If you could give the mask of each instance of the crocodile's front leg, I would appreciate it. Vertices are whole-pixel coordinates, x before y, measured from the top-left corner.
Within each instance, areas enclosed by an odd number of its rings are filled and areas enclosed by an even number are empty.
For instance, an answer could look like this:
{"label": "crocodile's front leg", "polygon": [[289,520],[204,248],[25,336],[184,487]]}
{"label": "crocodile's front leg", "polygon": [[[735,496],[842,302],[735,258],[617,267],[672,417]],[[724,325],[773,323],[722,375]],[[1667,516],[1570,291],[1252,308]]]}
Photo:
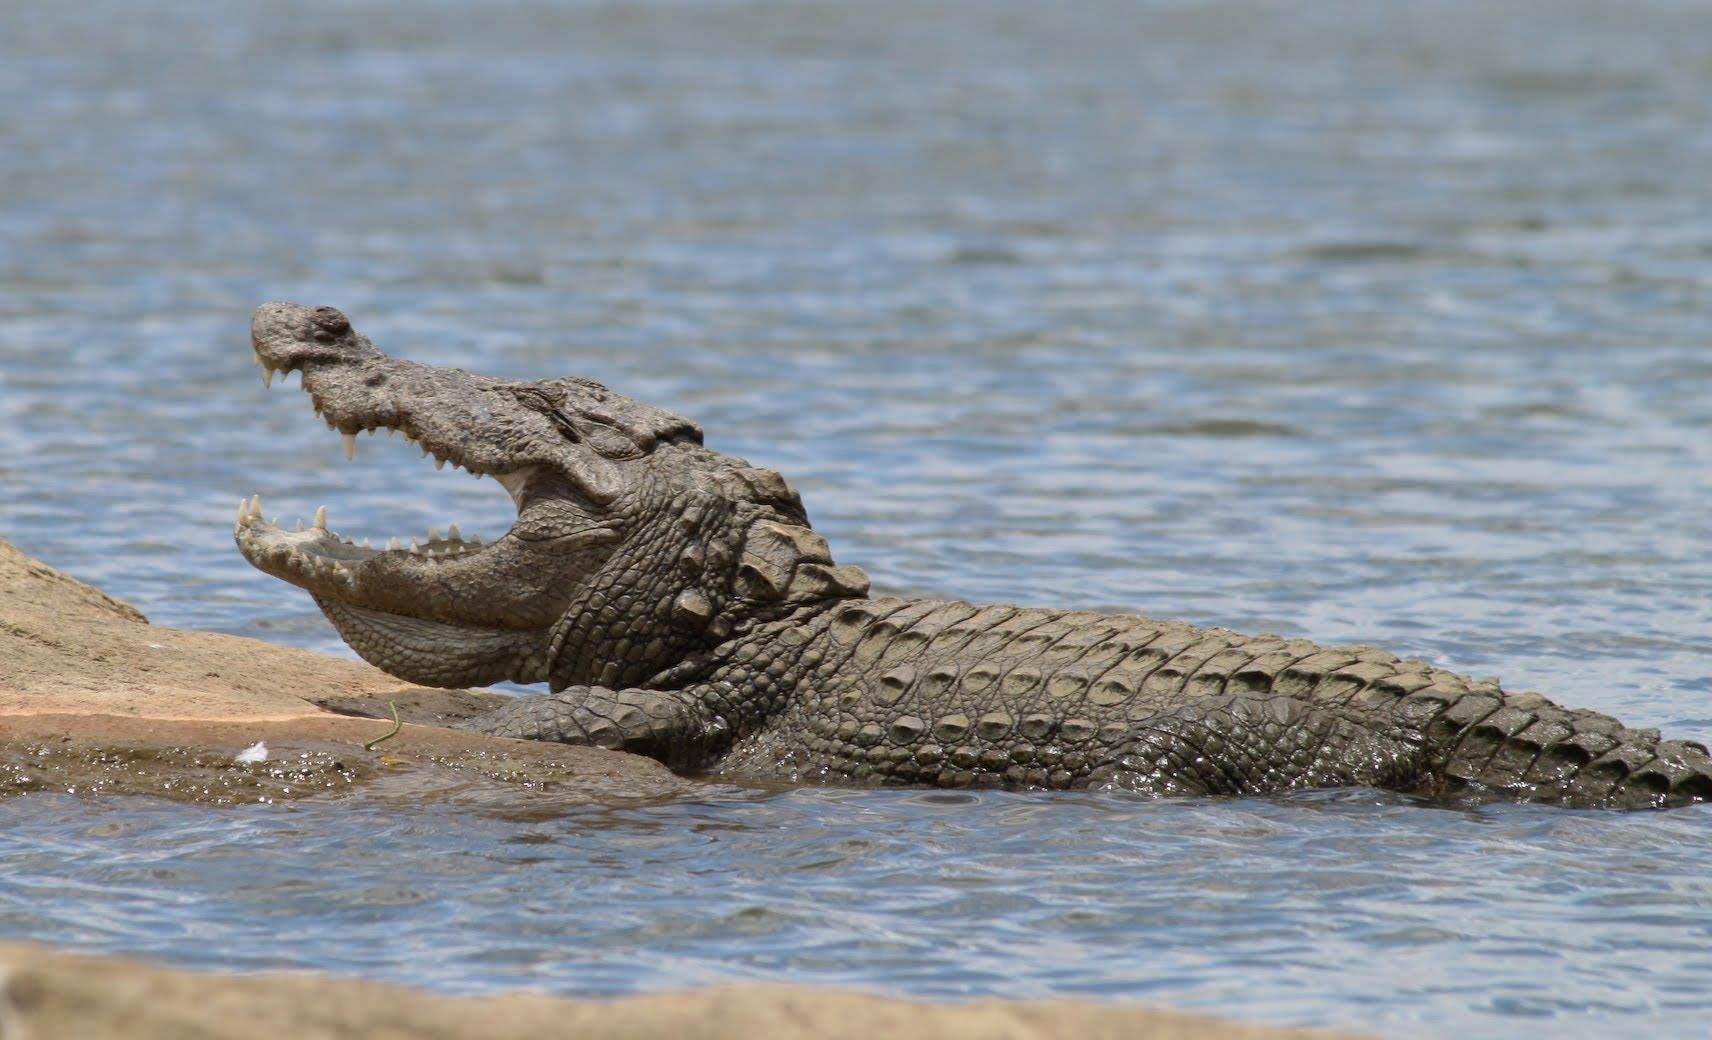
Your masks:
{"label": "crocodile's front leg", "polygon": [[730,729],[725,717],[711,706],[708,697],[683,691],[665,691],[635,688],[616,690],[595,686],[572,686],[553,693],[519,698],[515,702],[464,721],[458,728],[491,735],[599,747],[642,754],[679,769],[696,769],[707,765],[730,744]]}

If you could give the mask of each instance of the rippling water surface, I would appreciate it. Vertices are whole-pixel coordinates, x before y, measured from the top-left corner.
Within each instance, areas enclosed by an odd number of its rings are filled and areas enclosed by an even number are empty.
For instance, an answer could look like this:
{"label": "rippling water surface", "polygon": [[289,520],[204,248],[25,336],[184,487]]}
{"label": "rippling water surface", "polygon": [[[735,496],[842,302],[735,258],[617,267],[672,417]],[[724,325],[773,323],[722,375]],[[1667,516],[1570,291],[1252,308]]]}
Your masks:
{"label": "rippling water surface", "polygon": [[[288,519],[325,501],[344,532],[385,537],[447,522],[494,535],[511,512],[497,487],[419,465],[402,443],[366,440],[352,465],[295,391],[264,393],[247,354],[247,312],[271,296],[341,306],[388,351],[508,376],[582,374],[700,419],[712,445],[789,474],[837,551],[887,590],[1121,609],[1335,641],[1371,642],[1701,740],[1712,738],[1712,322],[1711,9],[1695,3],[1322,3],[738,3],[5,5],[0,20],[0,535],[140,605],[154,620],[345,652],[304,596],[247,568],[229,544],[230,513],[253,490]],[[229,810],[32,795],[0,805],[0,933],[220,967],[319,966],[467,991],[515,985],[601,995],[712,980],[794,979],[938,996],[1088,994],[1404,1036],[1700,1032],[1712,1011],[1712,813],[1620,815],[1503,806],[1450,810],[1368,792],[1161,805],[1109,797],[713,788],[694,802],[553,816],[310,804]]]}

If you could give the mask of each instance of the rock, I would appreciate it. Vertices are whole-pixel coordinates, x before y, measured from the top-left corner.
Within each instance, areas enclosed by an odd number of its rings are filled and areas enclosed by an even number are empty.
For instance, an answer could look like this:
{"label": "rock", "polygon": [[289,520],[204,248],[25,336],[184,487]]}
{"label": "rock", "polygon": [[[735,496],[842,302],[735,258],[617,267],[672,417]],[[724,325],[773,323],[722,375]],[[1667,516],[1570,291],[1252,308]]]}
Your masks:
{"label": "rock", "polygon": [[544,996],[448,997],[390,985],[299,973],[233,977],[153,967],[118,958],[61,954],[28,944],[0,944],[0,1035],[108,1040],[171,1040],[191,1036],[212,1040],[248,1040],[261,1036],[300,1036],[364,1040],[408,1037],[417,1040],[578,1038],[582,1040],[651,1040],[660,1036],[698,1040],[873,1040],[877,1037],[918,1036],[957,1040],[1028,1040],[1062,1037],[1080,1040],[1327,1040],[1332,1034],[1235,1025],[1183,1013],[1067,1001],[933,1005],[806,987],[732,987],[604,1001],[563,1000]]}
{"label": "rock", "polygon": [[[410,686],[364,664],[232,636],[153,626],[135,609],[32,559],[0,539],[0,796],[35,790],[143,794],[218,804],[359,793],[381,796],[499,798],[526,790],[532,802],[655,799],[697,788],[648,758],[614,752],[468,734],[442,727],[506,701],[500,694]],[[362,746],[393,730],[388,703],[397,703],[403,728],[371,751]],[[269,748],[266,761],[238,761],[240,754],[260,741]],[[373,783],[408,776],[409,783]]]}

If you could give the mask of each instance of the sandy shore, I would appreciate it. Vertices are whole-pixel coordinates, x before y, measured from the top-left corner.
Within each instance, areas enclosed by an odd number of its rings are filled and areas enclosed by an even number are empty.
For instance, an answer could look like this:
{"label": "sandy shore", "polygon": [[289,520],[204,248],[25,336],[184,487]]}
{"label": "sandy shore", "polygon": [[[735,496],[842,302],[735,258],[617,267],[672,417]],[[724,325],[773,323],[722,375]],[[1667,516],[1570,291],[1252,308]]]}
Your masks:
{"label": "sandy shore", "polygon": [[933,1037],[942,1040],[1034,1040],[1052,1037],[1104,1040],[1278,1040],[1333,1035],[1240,1026],[1180,1013],[1063,1001],[1021,1002],[985,1001],[962,1005],[924,1004],[829,990],[779,986],[733,987],[604,1001],[573,1001],[529,994],[481,998],[446,997],[396,986],[302,974],[220,976],[154,967],[119,958],[67,955],[28,944],[0,944],[0,1036],[13,1040],[77,1037],[87,1040],[250,1040],[255,1037],[530,1040],[559,1036],[581,1040],[760,1040],[874,1040],[878,1037]]}
{"label": "sandy shore", "polygon": [[[364,665],[242,638],[153,626],[134,609],[0,543],[0,797],[34,791],[150,795],[214,805],[311,797],[450,798],[497,804],[653,800],[693,793],[700,786],[647,759],[622,753],[471,735],[444,727],[493,703],[496,694],[415,688]],[[1171,1012],[1068,1001],[923,1004],[806,987],[735,987],[598,1002],[521,994],[484,998],[445,997],[378,983],[308,974],[229,976],[159,968],[118,958],[71,955],[30,944],[0,944],[0,1039],[25,1040],[64,1037],[137,1040],[274,1036],[345,1038],[795,1038],[867,1040],[895,1036],[1013,1040],[1048,1037],[1225,1040],[1328,1036],[1237,1025]],[[404,726],[370,751],[363,745],[393,731],[387,702],[397,703]],[[244,752],[260,743],[266,759],[246,762]]]}

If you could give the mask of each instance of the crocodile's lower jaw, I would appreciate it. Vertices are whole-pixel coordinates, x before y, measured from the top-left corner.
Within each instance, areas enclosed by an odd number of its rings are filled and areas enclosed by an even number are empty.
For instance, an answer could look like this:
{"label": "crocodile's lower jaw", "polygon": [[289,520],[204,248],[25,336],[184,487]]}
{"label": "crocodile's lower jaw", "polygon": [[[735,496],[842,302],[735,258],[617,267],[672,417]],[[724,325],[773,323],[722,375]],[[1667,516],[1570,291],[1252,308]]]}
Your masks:
{"label": "crocodile's lower jaw", "polygon": [[353,606],[317,595],[316,602],[347,643],[367,662],[393,675],[422,685],[448,687],[483,686],[502,681],[529,683],[547,681],[550,638],[546,630],[526,631],[476,628],[442,623]]}
{"label": "crocodile's lower jaw", "polygon": [[293,532],[263,518],[259,495],[240,503],[233,534],[241,552],[256,568],[315,593],[334,596],[356,590],[362,566],[390,552],[414,557],[423,561],[467,561],[487,550],[479,538],[464,539],[455,524],[443,536],[431,528],[425,543],[412,539],[408,548],[401,547],[398,538],[392,538],[384,549],[374,549],[367,538],[359,545],[326,527],[325,506],[318,510],[313,525],[307,526],[300,520]]}

